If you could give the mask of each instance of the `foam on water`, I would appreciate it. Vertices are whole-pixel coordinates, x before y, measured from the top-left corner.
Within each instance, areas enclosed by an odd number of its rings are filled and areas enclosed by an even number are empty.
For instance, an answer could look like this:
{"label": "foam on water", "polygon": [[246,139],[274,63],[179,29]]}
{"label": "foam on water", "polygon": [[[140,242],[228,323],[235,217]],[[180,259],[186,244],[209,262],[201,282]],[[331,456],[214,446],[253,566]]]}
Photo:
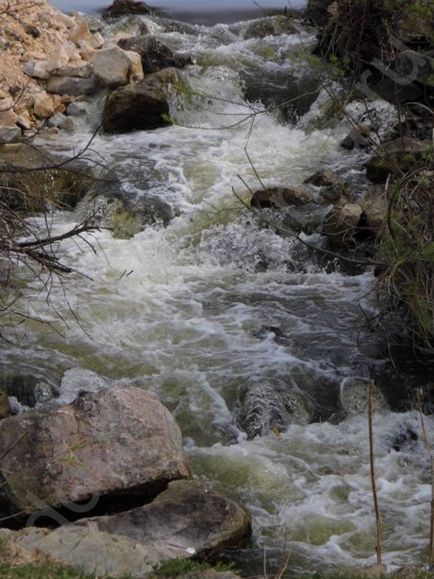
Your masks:
{"label": "foam on water", "polygon": [[[247,199],[250,194],[240,177],[254,190],[261,187],[246,155],[245,144],[264,185],[298,185],[321,166],[357,169],[362,153],[342,153],[337,145],[349,129],[343,121],[330,128],[306,132],[307,116],[296,127],[282,124],[259,104],[245,104],[236,62],[267,66],[255,40],[243,41],[240,27],[219,27],[190,34],[158,32],[168,42],[196,53],[199,63],[182,72],[194,93],[187,99],[174,99],[171,111],[178,124],[157,131],[97,137],[91,147],[115,166],[129,194],[159,196],[179,212],[167,228],[149,227],[129,240],[114,239],[108,230],[88,237],[97,254],[84,242],[67,241],[62,247],[64,261],[82,274],[68,279],[66,301],[62,285],[55,280],[49,297],[68,325],[63,324],[35,286],[28,313],[53,325],[31,321],[10,330],[16,345],[1,353],[3,363],[19,369],[32,363],[60,384],[64,372],[75,367],[94,372],[113,383],[138,385],[155,391],[178,419],[198,473],[208,475],[232,495],[245,501],[254,516],[254,547],[247,560],[262,560],[264,546],[272,551],[270,558],[278,560],[287,549],[291,554],[291,571],[369,562],[374,551],[372,505],[370,498],[366,416],[354,416],[339,423],[332,413],[341,404],[343,412],[350,407],[340,398],[350,377],[366,378],[368,362],[356,346],[361,317],[359,304],[369,311],[370,273],[351,277],[323,271],[305,248],[291,238],[282,238],[248,211],[233,193]],[[416,414],[396,415],[387,412],[376,419],[379,492],[384,517],[386,562],[396,564],[421,559],[427,534],[429,492],[426,455],[420,440],[394,451],[394,439],[418,428]],[[269,66],[291,68],[287,57],[295,42],[293,36],[265,40],[278,56]],[[259,431],[271,433],[247,442],[241,409],[254,415],[263,396],[269,411],[257,414]],[[65,390],[76,391],[84,374],[75,369],[64,378]],[[69,214],[54,215],[54,231],[62,232],[71,226]],[[253,110],[260,113],[250,122],[235,125]],[[90,136],[76,134],[75,152]],[[313,416],[330,422],[306,424]],[[92,373],[91,388],[100,384]],[[200,58],[214,64],[202,67]],[[321,114],[319,105],[311,114]],[[299,404],[301,392],[306,404]]]}

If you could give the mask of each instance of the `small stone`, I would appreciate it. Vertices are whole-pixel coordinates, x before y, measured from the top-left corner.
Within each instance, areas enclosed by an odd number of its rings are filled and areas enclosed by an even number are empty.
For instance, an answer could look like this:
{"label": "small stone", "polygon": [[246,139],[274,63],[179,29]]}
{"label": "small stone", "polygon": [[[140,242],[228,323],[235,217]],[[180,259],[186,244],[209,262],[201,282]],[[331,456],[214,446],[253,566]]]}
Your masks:
{"label": "small stone", "polygon": [[137,82],[143,79],[144,75],[141,57],[137,52],[131,51],[125,51],[125,53],[128,57],[130,61],[131,65],[130,70],[130,81]]}
{"label": "small stone", "polygon": [[11,109],[5,110],[1,110],[1,104],[0,107],[0,125],[4,127],[14,127],[17,121],[18,117],[18,115]]}
{"label": "small stone", "polygon": [[84,41],[89,42],[91,45],[92,43],[93,36],[89,29],[87,22],[83,20],[77,24],[75,28],[70,32],[69,36],[69,40],[78,46],[79,46],[80,41]]}
{"label": "small stone", "polygon": [[85,116],[86,115],[88,111],[88,107],[87,103],[83,102],[71,102],[68,106],[66,110],[66,113],[68,116],[77,117]]}
{"label": "small stone", "polygon": [[33,110],[36,116],[43,119],[51,117],[55,112],[53,99],[49,95],[45,93],[40,93],[35,95],[33,105]]}
{"label": "small stone", "polygon": [[61,95],[68,95],[77,96],[87,94],[91,94],[95,92],[97,88],[97,82],[95,77],[93,74],[90,78],[72,77],[62,77],[54,76],[49,79],[47,86],[47,91]]}
{"label": "small stone", "polygon": [[102,35],[98,32],[94,34],[93,35],[90,44],[94,49],[100,49],[104,46],[105,42],[105,41]]}
{"label": "small stone", "polygon": [[35,26],[30,24],[25,24],[24,27],[25,32],[31,36],[36,39],[36,38],[40,37],[41,34],[39,29]]}
{"label": "small stone", "polygon": [[55,76],[78,77],[83,78],[88,78],[92,75],[93,71],[92,65],[88,62],[82,62],[74,66],[70,64],[61,67],[52,71],[52,74]]}
{"label": "small stone", "polygon": [[49,78],[50,74],[47,69],[46,62],[36,61],[32,60],[25,64],[23,68],[23,72],[30,77],[35,78],[42,80],[46,80]]}
{"label": "small stone", "polygon": [[8,127],[0,126],[0,144],[5,144],[14,142],[18,141],[21,136],[21,130],[17,127]]}

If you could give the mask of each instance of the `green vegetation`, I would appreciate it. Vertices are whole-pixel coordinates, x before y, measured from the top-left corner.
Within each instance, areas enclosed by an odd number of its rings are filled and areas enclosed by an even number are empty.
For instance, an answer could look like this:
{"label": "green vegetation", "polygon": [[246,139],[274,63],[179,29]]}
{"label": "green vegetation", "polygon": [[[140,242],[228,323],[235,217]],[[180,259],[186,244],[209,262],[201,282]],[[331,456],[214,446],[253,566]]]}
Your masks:
{"label": "green vegetation", "polygon": [[387,265],[379,277],[377,287],[379,298],[385,312],[392,311],[402,319],[410,337],[417,349],[431,351],[434,347],[434,199],[432,193],[434,185],[432,172],[434,165],[432,160],[418,171],[408,173],[394,183],[389,194],[388,226],[379,246],[378,254],[381,261]]}
{"label": "green vegetation", "polygon": [[190,559],[184,559],[181,558],[168,561],[162,564],[155,572],[155,578],[163,578],[178,577],[183,575],[187,575],[190,577],[194,577],[201,578],[203,572],[213,569],[219,572],[236,572],[232,565],[228,565],[219,563],[215,565],[211,565],[205,562],[197,562]]}

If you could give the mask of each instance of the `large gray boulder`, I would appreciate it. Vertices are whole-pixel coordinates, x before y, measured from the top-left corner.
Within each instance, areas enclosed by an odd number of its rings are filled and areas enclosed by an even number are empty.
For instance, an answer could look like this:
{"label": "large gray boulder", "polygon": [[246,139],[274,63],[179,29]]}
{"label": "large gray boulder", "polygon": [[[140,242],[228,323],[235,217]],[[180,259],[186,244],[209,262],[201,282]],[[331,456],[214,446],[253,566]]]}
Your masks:
{"label": "large gray boulder", "polygon": [[169,115],[170,111],[169,104],[169,98],[171,87],[179,83],[179,77],[174,69],[165,69],[161,71],[148,76],[137,84],[122,87],[112,92],[106,99],[103,115],[103,129],[107,132],[126,132],[137,130],[155,129],[170,124]]}
{"label": "large gray boulder", "polygon": [[182,447],[181,433],[172,416],[154,395],[138,388],[113,388],[86,395],[65,406],[43,410],[36,410],[3,420],[0,425],[0,515],[19,513],[31,514],[40,509],[41,504],[57,508],[68,502],[86,502],[99,495],[107,500],[124,495],[147,497],[166,487],[168,481],[191,476],[190,465]]}
{"label": "large gray boulder", "polygon": [[250,515],[235,502],[225,498],[198,481],[177,481],[169,484],[168,489],[157,497],[152,503],[115,515],[90,518],[60,528],[50,533],[44,530],[28,529],[22,533],[17,542],[20,547],[46,555],[64,564],[71,565],[93,575],[119,577],[147,577],[161,562],[177,558],[203,558],[217,553],[224,548],[237,546],[248,538],[251,532]]}
{"label": "large gray boulder", "polygon": [[127,54],[120,48],[116,46],[114,47],[102,50],[95,53],[92,59],[92,63],[94,68],[94,72],[100,84],[109,88],[116,88],[127,84],[129,80],[129,76],[131,67],[131,62]]}
{"label": "large gray boulder", "polygon": [[153,36],[145,35],[141,35],[122,39],[117,43],[121,49],[138,53],[141,57],[143,70],[144,74],[150,74],[166,68],[182,68],[192,63],[191,57],[184,55],[175,53],[168,47]]}

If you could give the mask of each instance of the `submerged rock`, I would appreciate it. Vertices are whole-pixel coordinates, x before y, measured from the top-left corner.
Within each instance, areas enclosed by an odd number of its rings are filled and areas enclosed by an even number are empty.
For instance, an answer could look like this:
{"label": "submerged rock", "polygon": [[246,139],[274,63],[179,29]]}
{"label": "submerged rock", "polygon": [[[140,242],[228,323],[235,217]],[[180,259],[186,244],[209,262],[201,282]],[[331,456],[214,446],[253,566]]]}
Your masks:
{"label": "submerged rock", "polygon": [[[357,416],[368,412],[368,396],[369,380],[357,377],[349,377],[342,381],[340,389],[340,402],[347,416]],[[373,411],[376,413],[384,413],[391,410],[383,394],[379,388],[374,385],[373,392]]]}
{"label": "submerged rock", "polygon": [[309,424],[312,411],[309,405],[307,398],[293,388],[289,387],[284,390],[268,383],[264,385],[256,385],[252,387],[247,391],[240,416],[240,422],[249,439],[270,434],[284,431],[290,424]]}
{"label": "submerged rock", "polygon": [[299,28],[293,20],[287,17],[278,15],[256,20],[249,25],[246,30],[244,36],[245,39],[256,38],[264,38],[268,36],[276,36],[284,34],[296,34],[300,32]]}
{"label": "submerged rock", "polygon": [[140,577],[148,576],[158,564],[171,559],[214,556],[224,548],[241,545],[251,534],[251,523],[249,514],[234,501],[227,499],[198,481],[177,481],[169,484],[168,489],[157,497],[152,503],[117,515],[84,519],[79,522],[61,527],[53,532],[29,529],[21,533],[17,541],[18,545],[30,551],[37,551],[61,563],[71,565],[88,573],[100,575]]}
{"label": "submerged rock", "polygon": [[135,52],[140,55],[144,74],[150,74],[166,68],[183,68],[192,62],[191,57],[184,55],[175,53],[168,47],[153,36],[145,35],[141,35],[122,39],[117,43],[122,50]]}
{"label": "submerged rock", "polygon": [[109,501],[121,495],[150,497],[172,480],[191,477],[189,462],[183,450],[181,433],[171,414],[154,395],[138,388],[113,388],[86,395],[69,405],[51,409],[33,410],[18,416],[7,418],[0,423],[0,467],[1,477],[0,498],[0,513],[6,515],[21,513],[31,514],[39,510],[41,504],[57,508],[68,502],[86,502],[100,495]]}
{"label": "submerged rock", "polygon": [[138,83],[119,88],[110,94],[106,100],[103,115],[103,129],[107,132],[128,132],[136,130],[149,130],[170,125],[170,115],[169,99],[171,88],[179,83],[179,78],[175,70],[169,68],[148,76]]}

